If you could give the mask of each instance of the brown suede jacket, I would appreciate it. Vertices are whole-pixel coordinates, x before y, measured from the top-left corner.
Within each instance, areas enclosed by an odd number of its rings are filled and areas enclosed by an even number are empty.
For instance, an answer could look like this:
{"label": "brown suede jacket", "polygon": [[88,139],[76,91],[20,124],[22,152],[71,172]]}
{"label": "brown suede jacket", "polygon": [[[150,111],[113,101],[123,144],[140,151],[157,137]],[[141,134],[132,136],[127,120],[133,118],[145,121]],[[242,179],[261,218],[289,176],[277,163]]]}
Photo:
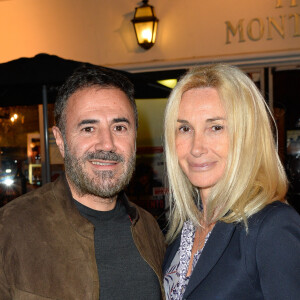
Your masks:
{"label": "brown suede jacket", "polygon": [[[99,283],[94,248],[94,226],[80,215],[72,200],[71,194],[64,176],[60,176],[54,183],[50,183],[11,202],[0,210],[0,299],[29,300],[53,299],[60,300],[99,300]],[[131,229],[134,241],[141,255],[156,273],[161,286],[163,300],[162,265],[165,249],[164,238],[155,220],[149,213],[126,200],[126,196],[124,196],[128,212],[132,221]]]}

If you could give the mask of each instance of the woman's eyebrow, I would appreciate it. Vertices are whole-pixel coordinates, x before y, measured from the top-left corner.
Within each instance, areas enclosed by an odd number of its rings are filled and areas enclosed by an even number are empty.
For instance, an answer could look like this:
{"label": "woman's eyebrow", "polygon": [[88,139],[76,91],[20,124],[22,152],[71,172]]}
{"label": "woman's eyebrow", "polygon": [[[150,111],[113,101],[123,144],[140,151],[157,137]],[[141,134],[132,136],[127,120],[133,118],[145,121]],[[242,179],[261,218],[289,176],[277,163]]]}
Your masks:
{"label": "woman's eyebrow", "polygon": [[226,118],[217,116],[217,117],[207,119],[206,122],[208,123],[221,120],[226,120]]}
{"label": "woman's eyebrow", "polygon": [[178,119],[177,122],[182,123],[190,123],[186,120]]}

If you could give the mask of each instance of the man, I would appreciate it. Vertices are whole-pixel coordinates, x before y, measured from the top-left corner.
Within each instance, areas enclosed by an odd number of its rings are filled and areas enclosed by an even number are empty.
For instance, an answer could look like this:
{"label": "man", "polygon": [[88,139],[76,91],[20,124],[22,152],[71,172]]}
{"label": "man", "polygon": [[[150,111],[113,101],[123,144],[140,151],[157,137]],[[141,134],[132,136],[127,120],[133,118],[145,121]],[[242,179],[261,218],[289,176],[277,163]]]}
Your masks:
{"label": "man", "polygon": [[155,220],[150,214],[128,201],[123,190],[131,178],[135,163],[135,144],[137,125],[137,113],[132,84],[120,74],[98,67],[86,67],[77,70],[60,89],[55,106],[56,125],[53,130],[56,141],[65,163],[65,174],[55,181],[8,204],[0,211],[0,299],[61,299],[100,300],[107,299],[158,299],[162,298],[161,266],[165,248],[163,237]]}

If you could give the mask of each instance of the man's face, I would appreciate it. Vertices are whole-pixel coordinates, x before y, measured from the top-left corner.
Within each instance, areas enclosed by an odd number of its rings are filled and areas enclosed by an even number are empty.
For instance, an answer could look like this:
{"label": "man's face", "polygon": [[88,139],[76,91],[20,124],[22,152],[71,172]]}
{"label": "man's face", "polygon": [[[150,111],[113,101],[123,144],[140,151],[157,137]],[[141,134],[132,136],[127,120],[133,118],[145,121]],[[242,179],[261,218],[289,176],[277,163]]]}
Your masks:
{"label": "man's face", "polygon": [[66,174],[71,184],[79,195],[91,194],[103,198],[111,198],[117,195],[128,183],[134,170],[135,160],[135,141],[136,135],[134,113],[126,94],[117,88],[110,88],[88,87],[76,92],[69,98],[65,113],[66,115],[65,134],[64,138],[61,133],[55,134],[58,145],[65,161]]}

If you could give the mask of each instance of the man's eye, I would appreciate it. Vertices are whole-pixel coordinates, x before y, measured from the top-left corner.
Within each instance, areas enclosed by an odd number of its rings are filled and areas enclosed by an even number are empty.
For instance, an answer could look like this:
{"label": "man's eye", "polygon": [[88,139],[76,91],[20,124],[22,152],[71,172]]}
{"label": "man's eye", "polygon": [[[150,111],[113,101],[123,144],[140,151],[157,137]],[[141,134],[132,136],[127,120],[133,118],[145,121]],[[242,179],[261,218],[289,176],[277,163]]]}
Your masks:
{"label": "man's eye", "polygon": [[128,129],[124,126],[122,125],[119,125],[115,126],[114,130],[117,131],[125,131]]}
{"label": "man's eye", "polygon": [[86,127],[82,129],[84,132],[93,132],[94,130],[94,128],[92,127]]}

